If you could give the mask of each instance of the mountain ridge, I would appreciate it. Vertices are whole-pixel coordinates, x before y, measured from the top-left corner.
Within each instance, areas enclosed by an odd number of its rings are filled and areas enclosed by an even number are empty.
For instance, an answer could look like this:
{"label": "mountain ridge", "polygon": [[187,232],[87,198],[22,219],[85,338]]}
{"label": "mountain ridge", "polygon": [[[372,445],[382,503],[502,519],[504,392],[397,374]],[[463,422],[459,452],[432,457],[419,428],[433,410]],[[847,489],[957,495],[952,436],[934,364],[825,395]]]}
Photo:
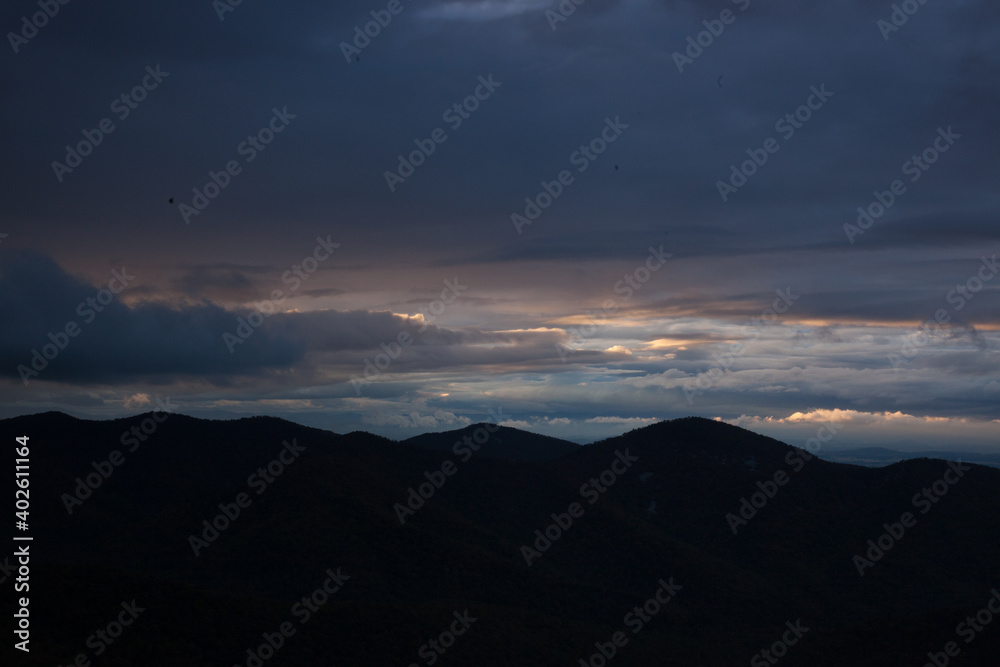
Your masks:
{"label": "mountain ridge", "polygon": [[[278,622],[294,601],[315,588],[327,569],[341,567],[350,577],[312,633],[268,664],[320,665],[335,645],[355,665],[410,664],[413,650],[436,632],[434,616],[469,607],[483,619],[454,660],[483,666],[572,664],[621,627],[623,613],[650,597],[661,578],[684,587],[614,661],[616,665],[645,665],[665,654],[698,665],[730,665],[766,647],[770,632],[799,617],[815,631],[782,662],[789,665],[885,665],[885,654],[916,664],[934,644],[946,642],[955,622],[987,600],[990,586],[1000,584],[1000,518],[982,511],[1000,491],[1000,471],[976,465],[923,515],[912,497],[941,479],[949,464],[926,458],[875,470],[803,457],[803,450],[731,425],[700,418],[662,422],[596,442],[549,461],[513,461],[474,454],[469,457],[408,445],[363,432],[340,435],[271,418],[223,421],[166,418],[133,452],[122,447],[120,434],[154,416],[146,413],[109,422],[50,419],[0,420],[0,438],[31,436],[33,557],[45,595],[36,610],[39,632],[56,639],[38,653],[51,664],[73,655],[106,604],[145,596],[162,606],[156,625],[176,637],[193,637],[204,652],[210,640],[188,623],[208,623],[220,638],[209,652],[219,664],[233,664],[271,624],[239,613],[240,623],[227,621],[226,607],[245,605]],[[853,559],[906,511],[918,521],[860,577]],[[69,515],[64,499],[117,449],[125,459]],[[143,664],[194,664],[190,647],[178,646]],[[293,443],[303,451],[273,469],[270,482],[259,487],[260,475]],[[123,656],[132,642],[159,643],[139,623],[122,642]],[[733,531],[728,515],[738,516],[751,498],[764,502]],[[231,520],[218,519],[243,492],[251,501]],[[995,644],[986,637],[976,647],[985,666]],[[94,603],[65,596],[61,591],[94,596]],[[376,646],[357,643],[359,637],[384,637]],[[380,618],[397,619],[389,633]],[[958,569],[953,553],[964,554]]]}

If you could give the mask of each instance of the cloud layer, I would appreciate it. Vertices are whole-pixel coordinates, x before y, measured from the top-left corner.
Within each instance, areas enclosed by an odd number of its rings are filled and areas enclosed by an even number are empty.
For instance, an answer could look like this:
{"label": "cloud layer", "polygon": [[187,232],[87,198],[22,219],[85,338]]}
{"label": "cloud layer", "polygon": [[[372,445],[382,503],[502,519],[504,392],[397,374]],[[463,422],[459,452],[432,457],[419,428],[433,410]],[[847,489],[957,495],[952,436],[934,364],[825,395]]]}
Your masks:
{"label": "cloud layer", "polygon": [[[128,412],[143,395],[171,395],[197,414],[272,412],[332,429],[369,428],[393,435],[478,421],[501,405],[517,424],[586,441],[661,418],[698,414],[800,434],[794,415],[839,410],[853,422],[858,443],[958,434],[984,446],[997,419],[1000,335],[997,106],[1000,69],[1000,8],[986,1],[925,4],[894,31],[891,5],[839,0],[808,7],[743,0],[724,2],[632,0],[574,5],[539,0],[407,1],[386,21],[385,3],[244,3],[220,15],[210,2],[70,4],[8,55],[0,80],[6,151],[0,245],[0,414],[61,407],[99,416]],[[136,277],[98,312],[87,304],[123,269]],[[0,9],[0,24],[16,31],[34,4]],[[71,321],[81,330],[49,360],[44,349]],[[340,244],[328,259],[313,262],[319,238]],[[24,383],[19,367],[31,368],[34,349],[48,362]],[[69,149],[85,154],[69,173],[56,174]],[[918,428],[924,418],[952,420],[953,431]],[[268,129],[277,108],[293,116],[280,133]],[[166,73],[154,88],[139,92],[149,67]],[[206,204],[186,221],[180,205],[194,206]],[[649,258],[670,255],[655,271]]]}

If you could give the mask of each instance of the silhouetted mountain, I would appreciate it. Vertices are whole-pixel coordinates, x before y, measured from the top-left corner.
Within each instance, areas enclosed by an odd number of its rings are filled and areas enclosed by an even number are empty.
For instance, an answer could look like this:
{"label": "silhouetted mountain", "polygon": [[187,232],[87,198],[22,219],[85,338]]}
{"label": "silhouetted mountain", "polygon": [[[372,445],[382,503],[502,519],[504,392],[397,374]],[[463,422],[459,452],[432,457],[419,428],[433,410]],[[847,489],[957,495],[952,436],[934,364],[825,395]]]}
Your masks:
{"label": "silhouetted mountain", "polygon": [[445,432],[421,434],[405,440],[401,443],[441,451],[468,451],[477,446],[481,448],[476,452],[478,456],[504,459],[514,461],[543,461],[554,460],[579,449],[581,445],[552,437],[533,433],[509,427],[482,423],[470,425],[464,428]]}
{"label": "silhouetted mountain", "polygon": [[879,447],[868,447],[855,449],[824,451],[823,458],[836,462],[877,467],[900,461],[918,458],[934,458],[970,462],[993,467],[1000,467],[1000,454],[962,451],[933,451],[907,452]]}
{"label": "silhouetted mountain", "polygon": [[[993,665],[1000,645],[1000,630],[987,625],[966,644],[956,626],[985,607],[1000,579],[999,470],[923,458],[875,469],[826,462],[767,437],[718,422],[693,418],[661,422],[536,463],[487,457],[487,445],[469,455],[402,444],[365,433],[339,435],[270,418],[217,421],[149,414],[99,423],[49,413],[0,421],[0,440],[31,437],[31,655],[3,647],[4,664],[71,664],[79,653],[96,658],[89,637],[112,622],[133,599],[144,610],[93,664],[115,665],[247,665],[248,655],[285,623],[295,631],[263,665],[272,666],[430,664],[428,641],[460,625],[453,612],[477,619],[441,654],[439,665],[578,665],[602,649],[616,652],[608,665],[716,665],[769,664],[759,653],[785,638],[797,639],[781,656],[781,665],[921,665],[952,640],[962,651],[950,665]],[[341,586],[303,620],[302,603],[333,574]],[[89,477],[100,485],[68,513],[65,499]],[[868,539],[889,549],[860,569],[855,557],[869,550]],[[505,440],[525,444],[540,436],[504,429]],[[674,594],[666,604],[648,601],[667,584]],[[14,596],[5,596],[5,618],[12,619]],[[799,640],[786,623],[808,629]],[[214,537],[202,521],[219,525]]]}

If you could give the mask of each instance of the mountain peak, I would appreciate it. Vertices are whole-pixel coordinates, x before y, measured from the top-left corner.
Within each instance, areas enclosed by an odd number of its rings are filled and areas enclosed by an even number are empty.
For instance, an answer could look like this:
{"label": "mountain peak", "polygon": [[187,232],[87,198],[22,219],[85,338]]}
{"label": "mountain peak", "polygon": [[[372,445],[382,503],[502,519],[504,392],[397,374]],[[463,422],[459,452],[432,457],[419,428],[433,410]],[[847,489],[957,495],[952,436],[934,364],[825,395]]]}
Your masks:
{"label": "mountain peak", "polygon": [[440,451],[450,451],[455,447],[470,441],[482,448],[481,455],[486,457],[520,461],[547,461],[557,459],[580,449],[579,445],[565,440],[491,423],[481,422],[450,431],[423,434],[403,440],[402,444]]}

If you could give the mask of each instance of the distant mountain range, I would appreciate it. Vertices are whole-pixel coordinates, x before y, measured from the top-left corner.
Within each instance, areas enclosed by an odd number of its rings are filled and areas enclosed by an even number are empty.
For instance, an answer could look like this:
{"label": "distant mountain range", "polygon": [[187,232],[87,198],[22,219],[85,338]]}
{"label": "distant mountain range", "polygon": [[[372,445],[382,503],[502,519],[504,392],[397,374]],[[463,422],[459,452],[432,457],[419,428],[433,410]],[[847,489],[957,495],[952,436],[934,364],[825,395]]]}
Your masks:
{"label": "distant mountain range", "polygon": [[[108,421],[82,421],[57,412],[0,420],[0,438],[13,451],[17,436],[29,436],[31,487],[30,542],[31,653],[14,650],[11,631],[20,593],[3,596],[8,638],[0,652],[3,665],[71,665],[81,654],[96,665],[284,665],[639,666],[656,665],[921,666],[944,655],[950,665],[994,665],[1000,650],[1000,622],[975,621],[1000,585],[1000,469],[922,458],[873,469],[819,460],[776,440],[709,419],[689,418],[662,422],[585,446],[486,423],[397,442],[362,432],[340,435],[266,417],[213,422],[165,412]],[[0,552],[2,586],[14,584],[17,560]]]}
{"label": "distant mountain range", "polygon": [[867,447],[845,450],[835,450],[825,451],[821,454],[824,459],[830,461],[875,467],[879,467],[900,461],[918,458],[934,458],[976,463],[993,467],[1000,467],[1000,454],[996,453],[938,450],[933,451],[907,452],[892,449],[877,447]]}

